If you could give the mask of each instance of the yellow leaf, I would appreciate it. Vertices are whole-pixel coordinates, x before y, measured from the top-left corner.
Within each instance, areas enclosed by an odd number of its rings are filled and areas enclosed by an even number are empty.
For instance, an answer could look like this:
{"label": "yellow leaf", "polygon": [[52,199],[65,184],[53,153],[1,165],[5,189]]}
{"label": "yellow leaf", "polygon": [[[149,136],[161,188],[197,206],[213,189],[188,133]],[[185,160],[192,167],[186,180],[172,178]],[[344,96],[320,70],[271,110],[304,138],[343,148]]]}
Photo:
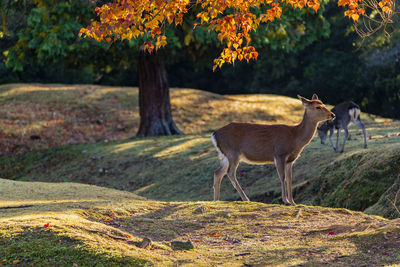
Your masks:
{"label": "yellow leaf", "polygon": [[359,17],[359,15],[357,14],[353,14],[351,17],[354,21],[358,21]]}
{"label": "yellow leaf", "polygon": [[382,9],[383,12],[388,13],[390,10],[391,9],[387,6],[384,6]]}

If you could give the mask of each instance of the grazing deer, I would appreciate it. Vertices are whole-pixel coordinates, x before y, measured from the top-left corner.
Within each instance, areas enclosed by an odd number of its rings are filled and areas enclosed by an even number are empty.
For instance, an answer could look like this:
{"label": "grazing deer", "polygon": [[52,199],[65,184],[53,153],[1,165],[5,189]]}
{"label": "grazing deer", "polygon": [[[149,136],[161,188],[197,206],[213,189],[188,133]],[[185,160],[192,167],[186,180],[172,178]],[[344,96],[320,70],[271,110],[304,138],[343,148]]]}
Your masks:
{"label": "grazing deer", "polygon": [[220,158],[220,166],[214,173],[214,200],[219,200],[221,182],[225,174],[227,174],[233,186],[239,193],[243,201],[249,201],[249,199],[243,191],[236,178],[236,171],[240,161],[252,164],[270,164],[274,163],[281,181],[282,195],[283,203],[291,205],[296,205],[293,199],[292,192],[292,167],[295,161],[299,156],[303,149],[312,139],[316,131],[319,122],[333,119],[335,115],[325,107],[323,103],[319,100],[316,94],[314,94],[311,101],[298,95],[305,108],[303,119],[300,124],[295,126],[283,125],[267,125],[244,123],[231,123],[215,131],[212,136],[212,141],[216,148]]}
{"label": "grazing deer", "polygon": [[[318,134],[321,140],[321,143],[324,144],[327,137],[327,133],[329,130],[329,139],[333,149],[336,153],[338,151],[339,139],[341,129],[344,129],[345,137],[340,151],[342,154],[347,139],[349,139],[348,125],[352,122],[362,129],[364,137],[364,148],[367,148],[367,143],[366,132],[365,127],[360,118],[360,109],[358,105],[353,102],[343,102],[334,107],[331,111],[335,114],[336,118],[332,121],[327,121],[321,124],[318,128]],[[336,147],[333,143],[332,137],[335,129],[337,129]]]}

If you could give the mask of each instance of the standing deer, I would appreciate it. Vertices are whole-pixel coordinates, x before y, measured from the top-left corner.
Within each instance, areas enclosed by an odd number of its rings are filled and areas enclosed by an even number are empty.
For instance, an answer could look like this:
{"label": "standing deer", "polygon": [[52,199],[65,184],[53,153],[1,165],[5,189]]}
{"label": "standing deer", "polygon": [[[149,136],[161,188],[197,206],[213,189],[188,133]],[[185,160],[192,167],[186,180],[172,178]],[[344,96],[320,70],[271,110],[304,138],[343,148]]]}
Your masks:
{"label": "standing deer", "polygon": [[215,131],[212,136],[212,141],[216,148],[220,158],[220,166],[214,173],[214,201],[219,200],[220,194],[220,187],[223,177],[227,174],[234,188],[237,190],[243,201],[249,201],[249,199],[243,191],[236,178],[236,171],[240,161],[252,164],[270,164],[274,163],[281,181],[282,199],[285,204],[292,205],[296,205],[293,199],[292,192],[292,166],[304,148],[312,139],[316,131],[319,122],[333,119],[335,115],[325,107],[325,106],[318,98],[316,94],[314,94],[311,101],[298,95],[305,108],[303,119],[300,124],[295,126],[283,125],[266,125],[246,123],[231,123]]}
{"label": "standing deer", "polygon": [[[331,110],[336,116],[333,121],[327,121],[321,124],[318,128],[318,134],[321,140],[321,143],[324,144],[327,137],[327,133],[329,130],[329,138],[331,145],[335,152],[338,152],[339,138],[341,129],[344,129],[345,137],[340,151],[342,154],[346,142],[349,137],[348,129],[348,125],[352,122],[362,129],[363,134],[364,138],[364,148],[367,148],[367,143],[366,132],[365,127],[360,118],[360,109],[358,105],[353,102],[344,102],[337,105]],[[335,129],[337,129],[336,146],[333,143],[332,136]]]}

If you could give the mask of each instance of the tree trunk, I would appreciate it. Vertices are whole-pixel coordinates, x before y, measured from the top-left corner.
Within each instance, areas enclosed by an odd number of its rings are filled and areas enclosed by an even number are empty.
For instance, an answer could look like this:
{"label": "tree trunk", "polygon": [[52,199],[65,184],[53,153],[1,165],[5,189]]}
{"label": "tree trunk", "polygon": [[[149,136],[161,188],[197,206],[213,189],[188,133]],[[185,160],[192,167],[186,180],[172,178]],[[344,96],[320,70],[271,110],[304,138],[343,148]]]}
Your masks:
{"label": "tree trunk", "polygon": [[172,118],[170,101],[166,70],[164,65],[157,53],[151,54],[140,53],[138,70],[139,74],[139,99],[140,121],[139,129],[137,135],[138,137],[151,136],[171,135],[176,134],[183,134],[176,126]]}

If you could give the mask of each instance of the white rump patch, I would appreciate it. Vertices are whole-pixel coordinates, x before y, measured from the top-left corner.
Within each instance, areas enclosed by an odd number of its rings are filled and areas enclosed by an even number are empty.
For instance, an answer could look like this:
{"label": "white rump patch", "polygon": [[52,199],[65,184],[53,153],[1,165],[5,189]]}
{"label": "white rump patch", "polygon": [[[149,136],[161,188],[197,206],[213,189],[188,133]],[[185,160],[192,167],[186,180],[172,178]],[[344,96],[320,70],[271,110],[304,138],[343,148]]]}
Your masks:
{"label": "white rump patch", "polygon": [[215,147],[218,153],[219,158],[222,160],[227,160],[226,156],[222,153],[218,146],[214,135],[212,135],[211,139],[213,144]]}
{"label": "white rump patch", "polygon": [[356,121],[357,119],[360,115],[360,109],[359,109],[355,107],[351,109],[349,109],[349,113],[350,119],[352,122]]}

